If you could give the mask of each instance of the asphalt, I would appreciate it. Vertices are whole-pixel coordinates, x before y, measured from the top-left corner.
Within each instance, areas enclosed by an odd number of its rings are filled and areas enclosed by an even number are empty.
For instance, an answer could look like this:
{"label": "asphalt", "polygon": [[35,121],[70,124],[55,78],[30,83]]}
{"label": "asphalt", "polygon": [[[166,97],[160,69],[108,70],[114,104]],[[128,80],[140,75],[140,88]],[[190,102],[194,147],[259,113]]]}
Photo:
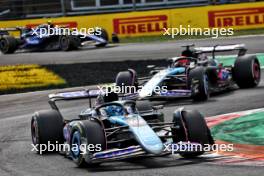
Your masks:
{"label": "asphalt", "polygon": [[[31,151],[30,122],[32,112],[49,108],[47,95],[61,90],[50,90],[44,91],[0,96],[0,176],[20,175],[34,176],[43,175],[63,175],[67,176],[78,175],[94,175],[98,176],[105,175],[178,175],[213,176],[222,175],[242,176],[252,175],[256,176],[263,175],[263,167],[254,166],[232,165],[224,165],[216,162],[217,159],[210,159],[205,157],[192,160],[183,159],[175,157],[142,158],[131,160],[106,163],[96,168],[77,168],[72,161],[58,154],[51,154],[40,156]],[[125,56],[120,56],[116,59],[131,59],[141,58],[145,59],[166,57],[174,55],[174,50],[180,43],[170,42],[166,43],[142,44],[125,45],[99,50],[87,50],[79,52],[74,52],[64,53],[60,52],[38,53],[26,53],[4,56],[4,59],[0,59],[0,64],[6,64],[13,63],[16,59],[25,63],[45,63],[74,61],[68,59],[70,55],[75,56],[76,61],[87,62],[85,58],[88,53],[92,53],[91,58],[97,57],[97,61],[103,59],[101,52],[106,53],[115,50],[116,54],[105,56],[109,59],[114,59],[118,52]],[[197,109],[206,117],[232,112],[260,108],[264,108],[264,83],[262,78],[261,83],[258,88],[250,89],[236,89],[210,97],[209,101],[200,103],[194,103],[190,100],[177,100],[153,102],[155,104],[164,104],[165,120],[171,121],[173,111],[182,106],[191,109]],[[76,117],[81,110],[87,108],[89,104],[82,101],[69,102],[61,105],[63,113],[70,117]],[[253,49],[253,52],[263,52],[260,37],[254,38],[247,39],[243,39],[248,44],[248,48]],[[202,40],[196,43],[212,44],[211,41]],[[242,39],[233,39],[227,43],[235,43],[242,40]],[[45,54],[47,60],[43,60]],[[82,54],[82,58],[77,56]],[[227,41],[218,40],[226,43]]]}
{"label": "asphalt", "polygon": [[32,53],[24,51],[19,51],[14,54],[8,55],[0,55],[0,65],[21,64],[35,64],[35,63],[44,65],[51,64],[64,64],[77,63],[100,62],[113,61],[136,60],[142,60],[161,59],[175,56],[179,55],[182,50],[181,46],[185,44],[190,44],[194,43],[198,46],[210,46],[218,44],[224,44],[245,43],[250,53],[260,52],[264,50],[263,45],[264,36],[246,36],[242,37],[228,38],[208,39],[194,40],[174,41],[149,43],[123,44],[111,44],[105,48],[99,48],[89,47],[81,49],[77,51],[63,52],[59,51],[45,52],[36,52]]}

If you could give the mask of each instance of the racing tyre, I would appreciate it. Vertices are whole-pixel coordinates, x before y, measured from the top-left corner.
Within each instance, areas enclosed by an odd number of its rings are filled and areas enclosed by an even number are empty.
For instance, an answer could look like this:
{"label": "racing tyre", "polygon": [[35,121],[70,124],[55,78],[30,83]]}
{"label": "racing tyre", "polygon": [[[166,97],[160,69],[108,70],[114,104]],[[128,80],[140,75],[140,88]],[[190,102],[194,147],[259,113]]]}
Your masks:
{"label": "racing tyre", "polygon": [[79,38],[75,36],[69,35],[63,35],[59,37],[59,46],[62,51],[69,51],[78,49],[79,45],[80,41],[79,43]]}
{"label": "racing tyre", "polygon": [[1,38],[0,36],[0,49],[3,54],[11,54],[15,52],[17,48],[18,44],[17,45],[17,41],[14,37],[10,36],[5,36]]}
{"label": "racing tyre", "polygon": [[[175,136],[172,140],[176,143],[182,141],[188,141],[194,143],[198,143],[202,145],[200,146],[205,146],[203,145],[208,144],[210,145],[215,143],[211,135],[209,128],[208,128],[203,116],[197,111],[195,110],[186,110],[184,109],[180,111],[178,110],[174,111],[173,120],[176,128],[172,129],[173,135]],[[203,150],[199,148],[199,150],[195,151],[178,152],[183,157],[187,158],[191,158],[196,157],[203,154],[204,152]]]}
{"label": "racing tyre", "polygon": [[[99,123],[95,121],[86,120],[84,121],[80,121],[75,125],[72,127],[71,140],[70,144],[71,148],[71,155],[73,159],[73,160],[77,165],[78,167],[93,166],[100,164],[98,163],[92,163],[91,161],[92,155],[93,153],[102,151],[106,149],[106,142],[104,129],[102,127]],[[92,146],[94,151],[89,150],[88,146]]]}
{"label": "racing tyre", "polygon": [[152,112],[153,110],[151,103],[148,101],[136,101],[136,106],[139,112],[141,113]]}
{"label": "racing tyre", "polygon": [[140,100],[142,101],[136,101],[136,107],[140,115],[148,122],[164,122],[164,114],[159,112],[154,111],[154,110],[151,104],[148,100],[142,100],[144,101]]}
{"label": "racing tyre", "polygon": [[[127,71],[125,71],[119,72],[117,75],[115,80],[116,86],[120,87],[127,86],[135,86],[135,89],[139,88],[137,87],[138,85],[136,71],[135,71],[131,69]],[[126,92],[129,93],[134,93],[132,92]]]}
{"label": "racing tyre", "polygon": [[209,97],[209,81],[208,76],[206,72],[204,67],[197,67],[191,70],[190,69],[189,75],[189,79],[188,81],[189,87],[192,91],[192,97],[194,101],[206,101]]}
{"label": "racing tyre", "polygon": [[234,79],[235,81],[240,88],[250,88],[255,87],[259,84],[261,77],[261,73],[260,64],[256,56],[250,55],[245,55],[237,58],[234,65],[234,71],[233,69]]}
{"label": "racing tyre", "polygon": [[[63,119],[59,112],[55,110],[44,110],[42,111],[37,112],[32,116],[31,125],[31,131],[32,141],[34,145],[36,145],[38,150],[37,153],[41,154],[40,151],[40,146],[41,144],[45,145],[52,144],[59,144],[63,143]],[[45,149],[47,150],[43,151],[44,153],[51,152],[53,152],[48,150],[50,149]]]}

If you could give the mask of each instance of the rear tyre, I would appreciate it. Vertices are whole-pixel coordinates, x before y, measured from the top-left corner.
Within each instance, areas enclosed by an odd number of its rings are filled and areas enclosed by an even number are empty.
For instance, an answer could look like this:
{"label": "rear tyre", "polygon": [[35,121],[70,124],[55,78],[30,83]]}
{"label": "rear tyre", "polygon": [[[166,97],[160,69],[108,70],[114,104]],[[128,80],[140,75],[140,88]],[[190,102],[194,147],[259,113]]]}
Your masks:
{"label": "rear tyre", "polygon": [[15,52],[17,48],[18,44],[17,40],[14,37],[10,36],[5,36],[1,38],[0,39],[0,49],[3,54],[11,54]]}
{"label": "rear tyre", "polygon": [[209,81],[208,76],[206,72],[204,67],[197,67],[191,70],[190,69],[189,76],[189,87],[192,91],[192,97],[194,101],[206,101],[209,97]]}
{"label": "rear tyre", "polygon": [[[71,144],[70,142],[71,148],[71,155],[73,159],[73,160],[77,165],[78,167],[93,166],[100,164],[98,163],[92,163],[91,161],[91,157],[94,152],[97,152],[102,151],[106,149],[106,142],[104,130],[101,126],[100,124],[95,121],[85,120],[86,121],[81,121],[77,123],[73,126],[71,136]],[[88,147],[84,148],[80,146],[94,146],[96,151],[91,151],[87,150],[89,149]]]}
{"label": "rear tyre", "polygon": [[[131,70],[119,72],[116,77],[115,84],[116,82],[116,86],[121,87],[121,88],[125,86],[131,86],[131,89],[133,85],[134,87],[134,89],[137,89],[138,87],[138,83],[137,78],[136,71],[135,71],[131,69]],[[135,93],[133,92],[126,92],[129,93]],[[132,88],[131,90],[133,91]],[[124,90],[126,90],[125,88]],[[133,90],[135,91],[137,90],[135,90]]]}
{"label": "rear tyre", "polygon": [[[174,112],[173,121],[176,124],[174,125],[178,128],[173,129],[174,138],[173,140],[174,142],[187,141],[194,143],[199,143],[202,147],[206,144],[213,144],[214,142],[209,129],[207,126],[203,116],[197,111],[195,110],[182,110],[181,112],[177,111]],[[187,158],[191,158],[196,157],[203,154],[204,152],[203,150],[199,148],[199,150],[195,151],[179,152],[179,154],[183,157]]]}
{"label": "rear tyre", "polygon": [[259,84],[261,77],[261,73],[260,64],[258,60],[255,56],[244,55],[237,58],[234,65],[234,68],[233,72],[235,81],[240,88],[250,88],[255,87]]}
{"label": "rear tyre", "polygon": [[78,37],[70,35],[63,35],[59,37],[59,46],[62,51],[69,51],[78,49],[79,45],[80,42]]}
{"label": "rear tyre", "polygon": [[[48,145],[48,143],[53,144],[59,144],[63,143],[63,119],[59,112],[55,110],[44,110],[42,111],[37,112],[32,116],[31,123],[31,132],[32,140],[33,144],[37,146],[38,150],[37,153],[40,153],[40,146],[41,144]],[[46,149],[47,150],[43,151],[44,153],[51,152],[53,152]]]}
{"label": "rear tyre", "polygon": [[139,112],[139,113],[143,113],[152,112],[153,110],[151,103],[148,101],[136,101],[136,106]]}

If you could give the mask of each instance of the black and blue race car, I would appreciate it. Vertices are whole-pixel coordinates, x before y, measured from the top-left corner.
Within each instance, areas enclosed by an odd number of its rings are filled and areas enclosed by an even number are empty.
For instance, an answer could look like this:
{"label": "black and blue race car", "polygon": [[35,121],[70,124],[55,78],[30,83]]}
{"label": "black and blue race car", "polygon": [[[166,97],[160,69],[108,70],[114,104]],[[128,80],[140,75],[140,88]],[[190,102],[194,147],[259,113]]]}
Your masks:
{"label": "black and blue race car", "polygon": [[[106,95],[98,95],[98,91],[86,90],[56,93],[49,96],[49,103],[52,109],[35,112],[31,121],[31,127],[32,141],[38,153],[46,153],[55,151],[49,151],[47,147],[40,152],[43,145],[60,144],[68,146],[57,152],[61,153],[72,159],[78,166],[88,166],[109,161],[118,160],[142,156],[160,156],[166,154],[173,154],[177,153],[186,158],[199,156],[204,153],[203,146],[213,146],[214,141],[208,128],[204,118],[198,111],[180,108],[175,111],[170,121],[165,122],[163,113],[159,111],[163,106],[153,106],[146,101],[120,100],[117,94],[113,93]],[[57,101],[64,101],[79,100],[81,99],[89,99],[88,107],[78,114],[80,115],[70,119],[63,117],[61,112],[57,105]],[[92,104],[92,97],[101,96],[103,102]],[[177,145],[188,144],[192,144],[185,151]]]}
{"label": "black and blue race car", "polygon": [[[82,33],[78,31],[72,32],[70,28],[57,26],[50,23],[46,24],[42,24],[38,26],[30,28],[26,27],[4,28],[0,29],[0,51],[4,54],[10,54],[15,52],[15,51],[20,49],[25,50],[35,51],[52,50],[59,50],[66,51],[75,50],[81,47],[89,44],[93,44],[97,47],[105,47],[108,43],[108,33],[103,29],[101,27],[99,32],[95,32],[92,34],[86,33]],[[20,33],[19,37],[15,37],[9,34],[13,32],[18,32]],[[47,34],[43,35],[41,31],[46,31]]]}
{"label": "black and blue race car", "polygon": [[[246,54],[247,49],[246,49],[244,44],[230,44],[228,45],[219,45],[204,47],[198,47],[191,49],[189,48],[195,45],[185,45],[186,49],[183,51],[181,56],[170,58],[168,63],[168,67],[157,67],[151,65],[147,67],[151,70],[147,77],[138,78],[136,71],[132,69],[120,72],[117,74],[115,83],[117,87],[136,87],[138,91],[131,92],[127,92],[126,96],[133,99],[137,98],[141,99],[148,98],[165,98],[190,97],[196,101],[203,101],[208,99],[211,93],[218,92],[232,88],[236,85],[240,88],[248,88],[255,87],[259,84],[261,76],[260,63],[256,56],[251,54]],[[238,51],[238,55],[234,56],[234,63],[229,65],[224,65],[216,60],[216,52],[222,52]],[[212,54],[209,58],[208,53]],[[162,90],[157,92],[157,89]]]}

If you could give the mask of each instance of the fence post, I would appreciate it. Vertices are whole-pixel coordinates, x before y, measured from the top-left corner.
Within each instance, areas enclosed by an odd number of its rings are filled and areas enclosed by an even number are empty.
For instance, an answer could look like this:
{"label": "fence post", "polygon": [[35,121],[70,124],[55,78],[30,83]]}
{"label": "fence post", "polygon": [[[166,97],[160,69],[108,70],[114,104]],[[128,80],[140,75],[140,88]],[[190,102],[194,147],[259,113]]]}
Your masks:
{"label": "fence post", "polygon": [[132,0],[133,6],[133,11],[136,11],[136,0]]}
{"label": "fence post", "polygon": [[66,16],[65,1],[64,0],[60,0],[61,6],[61,12],[63,16]]}

